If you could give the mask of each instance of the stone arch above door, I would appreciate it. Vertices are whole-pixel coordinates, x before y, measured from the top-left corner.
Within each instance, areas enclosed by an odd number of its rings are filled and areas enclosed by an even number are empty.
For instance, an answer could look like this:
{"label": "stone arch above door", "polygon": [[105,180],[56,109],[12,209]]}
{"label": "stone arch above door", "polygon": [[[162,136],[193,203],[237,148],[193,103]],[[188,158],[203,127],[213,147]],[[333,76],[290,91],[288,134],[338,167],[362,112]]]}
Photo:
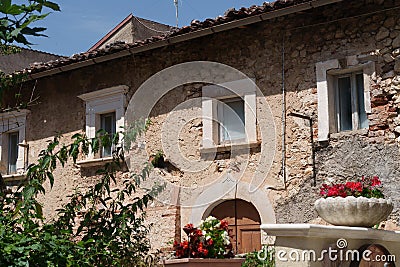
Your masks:
{"label": "stone arch above door", "polygon": [[[266,192],[260,188],[256,189],[246,182],[241,182],[237,184],[237,191],[233,186],[228,192],[222,192],[224,185],[219,185],[217,184],[207,189],[198,196],[191,210],[190,220],[188,220],[197,226],[203,218],[205,214],[209,214],[211,210],[219,204],[227,200],[233,200],[235,197],[251,203],[257,210],[261,220],[261,224],[276,224],[276,219],[274,210]],[[221,196],[218,200],[214,200],[216,195]],[[202,203],[209,203],[206,205]]]}

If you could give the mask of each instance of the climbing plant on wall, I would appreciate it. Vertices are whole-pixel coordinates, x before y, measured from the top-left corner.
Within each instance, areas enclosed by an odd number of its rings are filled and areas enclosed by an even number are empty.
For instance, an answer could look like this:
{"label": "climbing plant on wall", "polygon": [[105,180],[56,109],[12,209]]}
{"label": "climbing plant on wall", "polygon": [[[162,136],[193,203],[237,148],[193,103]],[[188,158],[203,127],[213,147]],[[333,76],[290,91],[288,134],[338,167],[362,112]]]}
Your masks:
{"label": "climbing plant on wall", "polygon": [[[150,244],[146,238],[149,228],[144,222],[145,216],[144,209],[164,187],[156,184],[148,190],[139,192],[139,186],[142,181],[148,179],[152,164],[146,163],[140,173],[129,173],[129,177],[125,178],[123,183],[117,186],[117,177],[124,161],[124,149],[118,145],[120,132],[112,136],[100,134],[90,140],[81,134],[73,135],[71,143],[67,145],[60,143],[60,136],[56,136],[48,144],[47,148],[41,151],[37,163],[29,166],[27,173],[27,181],[17,191],[9,192],[4,187],[0,194],[0,266],[150,266],[149,259]],[[47,180],[52,186],[57,178],[52,174],[56,168],[65,166],[69,160],[75,162],[81,154],[87,155],[90,148],[95,154],[100,148],[99,144],[106,142],[113,142],[116,148],[113,154],[113,161],[105,165],[96,172],[100,177],[97,183],[85,190],[78,191],[69,197],[69,202],[58,211],[58,217],[52,221],[46,221],[42,213],[43,206],[37,199],[37,195],[46,193],[43,185]],[[138,134],[129,134],[130,131],[138,131],[142,133],[146,127],[146,123],[138,123],[130,129],[126,136],[138,136]],[[127,142],[132,143],[134,139]]]}

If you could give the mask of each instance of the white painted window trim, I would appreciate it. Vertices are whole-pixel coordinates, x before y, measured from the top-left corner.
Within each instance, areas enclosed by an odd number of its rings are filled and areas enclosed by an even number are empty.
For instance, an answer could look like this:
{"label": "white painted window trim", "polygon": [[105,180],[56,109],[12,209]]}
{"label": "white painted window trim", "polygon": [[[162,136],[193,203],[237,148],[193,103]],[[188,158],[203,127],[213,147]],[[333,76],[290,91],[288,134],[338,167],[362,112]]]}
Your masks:
{"label": "white painted window trim", "polygon": [[[236,98],[241,97],[244,101],[245,124],[246,140],[238,144],[237,145],[241,145],[244,143],[250,144],[257,143],[256,106],[256,85],[254,80],[244,79],[216,85],[207,85],[202,88],[202,104],[203,126],[203,137],[202,148],[207,150],[208,149],[218,148],[220,146],[219,141],[218,112],[218,105],[222,99]],[[233,143],[231,145],[235,145],[237,143]]]}
{"label": "white painted window trim", "polygon": [[361,71],[363,72],[364,88],[364,106],[367,114],[371,114],[371,98],[370,100],[371,80],[376,76],[375,69],[375,63],[371,61],[359,64],[353,57],[347,57],[347,66],[344,68],[341,67],[338,59],[334,59],[322,62],[318,62],[316,65],[317,91],[318,97],[318,141],[327,141],[329,138],[329,134],[337,131],[337,125],[335,117],[336,116],[335,105],[335,85],[334,81],[336,76]]}
{"label": "white painted window trim", "polygon": [[[116,122],[116,132],[123,132],[123,128],[125,123],[124,113],[125,113],[126,102],[126,98],[125,94],[129,87],[125,85],[121,85],[112,87],[99,90],[77,96],[81,99],[85,101],[86,109],[86,122],[85,131],[88,138],[95,138],[96,132],[100,127],[100,115],[106,113],[115,112]],[[95,155],[89,150],[89,154],[86,159],[85,162],[88,160],[95,160]]]}
{"label": "white painted window trim", "polygon": [[[3,113],[0,114],[0,156],[1,162],[6,164],[6,169],[3,176],[4,178],[23,175],[25,173],[26,161],[26,151],[27,147],[26,142],[26,117],[30,111],[25,109],[21,110]],[[7,175],[8,161],[8,133],[18,132],[19,142],[17,163],[16,164],[17,173]]]}

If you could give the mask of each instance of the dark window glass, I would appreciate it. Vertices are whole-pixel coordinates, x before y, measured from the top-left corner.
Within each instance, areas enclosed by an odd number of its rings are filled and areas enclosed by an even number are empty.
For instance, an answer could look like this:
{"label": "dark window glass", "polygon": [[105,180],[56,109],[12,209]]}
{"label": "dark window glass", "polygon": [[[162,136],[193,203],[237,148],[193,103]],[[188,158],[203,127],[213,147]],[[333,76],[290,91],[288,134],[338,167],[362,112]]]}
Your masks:
{"label": "dark window glass", "polygon": [[338,112],[339,118],[339,126],[341,131],[352,130],[352,117],[351,94],[351,82],[350,77],[343,77],[338,79],[338,97],[339,103],[338,108],[339,108]]}
{"label": "dark window glass", "polygon": [[[112,137],[116,132],[116,123],[115,112],[111,113],[103,114],[101,116],[101,129],[105,130],[110,137],[112,138]],[[102,146],[101,155],[103,157],[108,157],[112,155],[112,147],[111,143]]]}
{"label": "dark window glass", "polygon": [[18,149],[19,139],[19,135],[16,131],[15,133],[10,133],[8,137],[9,141],[8,154],[8,172],[9,174],[13,174],[16,173],[17,169]]}
{"label": "dark window glass", "polygon": [[220,109],[222,113],[220,117],[220,142],[239,140],[245,139],[245,121],[244,106],[244,102],[241,98],[237,100],[229,100],[221,102],[221,109]]}

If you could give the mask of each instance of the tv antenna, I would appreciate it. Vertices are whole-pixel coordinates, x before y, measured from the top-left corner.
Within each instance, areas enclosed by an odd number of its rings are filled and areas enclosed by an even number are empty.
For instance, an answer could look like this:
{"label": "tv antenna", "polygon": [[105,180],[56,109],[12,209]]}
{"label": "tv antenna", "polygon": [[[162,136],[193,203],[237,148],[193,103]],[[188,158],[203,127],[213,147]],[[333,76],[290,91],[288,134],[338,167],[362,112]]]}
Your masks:
{"label": "tv antenna", "polygon": [[179,11],[178,13],[179,9],[178,1],[180,0],[174,0],[174,4],[176,9],[176,26],[178,29],[179,25]]}

